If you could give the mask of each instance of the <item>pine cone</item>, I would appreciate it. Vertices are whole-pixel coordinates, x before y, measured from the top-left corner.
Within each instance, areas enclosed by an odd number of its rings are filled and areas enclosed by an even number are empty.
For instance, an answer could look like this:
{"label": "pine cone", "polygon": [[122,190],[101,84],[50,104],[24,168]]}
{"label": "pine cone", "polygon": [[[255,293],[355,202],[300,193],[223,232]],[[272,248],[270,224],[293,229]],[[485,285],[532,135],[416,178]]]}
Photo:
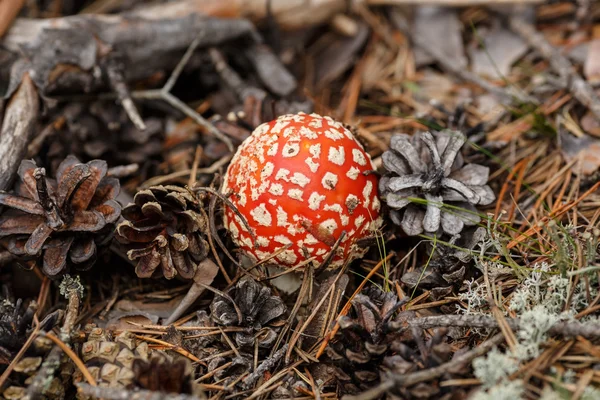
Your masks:
{"label": "pine cone", "polygon": [[343,393],[353,393],[370,388],[379,380],[380,373],[379,368],[385,357],[392,355],[390,349],[392,344],[399,340],[399,335],[394,332],[388,332],[386,328],[389,321],[402,303],[394,292],[384,292],[375,287],[371,287],[355,297],[352,302],[353,308],[356,314],[354,318],[347,316],[340,318],[340,332],[327,349],[327,354],[330,360],[337,366],[336,377],[343,388]]}
{"label": "pine cone", "polygon": [[30,302],[28,306],[24,307],[21,298],[14,303],[6,299],[0,298],[0,372],[4,370],[3,366],[10,364],[10,363],[27,339],[27,331],[30,329],[37,306],[34,302]]}
{"label": "pine cone", "polygon": [[421,132],[411,136],[402,134],[392,137],[389,150],[382,155],[383,165],[389,173],[380,180],[380,191],[388,206],[394,210],[390,214],[394,223],[400,225],[406,234],[413,236],[424,232],[435,233],[441,230],[450,235],[455,235],[461,232],[465,226],[473,226],[480,221],[475,205],[489,205],[496,199],[490,187],[486,185],[489,175],[489,168],[476,164],[465,164],[460,151],[467,138],[461,133],[454,131],[443,131],[432,134],[428,132]]}
{"label": "pine cone", "polygon": [[448,240],[448,246],[442,243],[430,244],[431,249],[427,249],[427,254],[434,252],[430,261],[426,267],[418,267],[413,270],[404,273],[401,279],[408,287],[413,288],[417,286],[423,289],[431,289],[432,299],[437,300],[453,291],[451,285],[460,286],[464,280],[467,273],[467,268],[468,264],[472,259],[473,248],[486,236],[486,230],[482,227],[465,229],[460,235],[455,235]]}
{"label": "pine cone", "polygon": [[275,341],[282,321],[280,319],[286,311],[286,307],[280,297],[271,295],[271,289],[257,282],[249,276],[245,276],[233,287],[227,293],[236,304],[241,314],[238,314],[230,299],[217,295],[210,306],[212,319],[217,325],[244,327],[244,332],[235,332],[235,340],[238,346],[254,348],[255,340],[257,340],[259,348],[269,348]]}
{"label": "pine cone", "polygon": [[[146,342],[137,340],[130,332],[124,332],[114,338],[103,329],[91,326],[86,326],[87,340],[81,345],[80,356],[91,374],[100,386],[104,386],[128,388],[134,384],[135,376],[133,368],[134,360],[147,361],[151,353]],[[84,378],[80,372],[76,371],[74,375],[74,382],[83,382]]]}
{"label": "pine cone", "polygon": [[[191,279],[194,275],[198,263],[206,258],[209,249],[208,244],[203,237],[207,229],[207,220],[201,212],[199,202],[188,190],[175,186],[155,186],[135,193],[134,202],[125,207],[122,213],[125,220],[117,226],[117,238],[128,250],[127,254],[130,260],[137,260],[136,273],[141,279],[162,273],[169,280],[177,275],[185,279]],[[160,264],[161,270],[156,269]]]}
{"label": "pine cone", "polygon": [[16,186],[15,194],[11,194],[0,192],[0,204],[11,208],[0,215],[0,238],[11,253],[19,257],[30,265],[40,259],[43,260],[43,272],[51,278],[65,271],[70,264],[81,270],[89,269],[95,261],[98,247],[104,245],[112,234],[112,225],[119,217],[122,208],[115,200],[119,190],[119,181],[115,178],[107,177],[107,163],[97,159],[82,165],[75,156],[69,156],[59,166],[56,180],[46,178],[44,168],[38,168],[33,161],[26,160],[22,161],[18,173],[20,180]]}

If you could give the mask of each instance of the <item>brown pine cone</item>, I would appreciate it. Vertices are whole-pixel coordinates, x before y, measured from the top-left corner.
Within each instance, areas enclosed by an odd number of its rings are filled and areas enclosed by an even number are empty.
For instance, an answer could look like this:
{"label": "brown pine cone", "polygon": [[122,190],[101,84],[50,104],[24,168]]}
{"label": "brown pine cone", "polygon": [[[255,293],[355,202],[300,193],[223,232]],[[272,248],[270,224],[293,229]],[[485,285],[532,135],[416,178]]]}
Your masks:
{"label": "brown pine cone", "polygon": [[112,233],[112,225],[119,217],[121,208],[115,199],[119,191],[119,181],[115,178],[106,176],[107,163],[97,159],[84,164],[73,156],[69,156],[60,165],[57,171],[56,180],[47,178],[44,168],[38,168],[33,161],[27,160],[22,161],[18,173],[20,180],[16,185],[15,194],[0,192],[0,204],[9,208],[0,215],[0,238],[9,251],[30,265],[42,259],[43,272],[51,277],[66,271],[68,266],[72,265],[81,270],[89,269],[95,261],[98,247],[106,243]]}
{"label": "brown pine cone", "polygon": [[384,292],[375,287],[370,287],[354,298],[352,302],[356,317],[346,316],[339,319],[340,332],[327,349],[327,354],[329,358],[337,368],[336,377],[344,393],[356,393],[361,390],[365,390],[372,386],[379,381],[381,363],[388,356],[392,355],[391,345],[400,338],[395,332],[387,332],[387,324],[403,302],[399,300],[395,292]]}
{"label": "brown pine cone", "polygon": [[[156,186],[140,191],[134,196],[134,202],[124,208],[122,214],[125,220],[118,225],[116,239],[126,247],[129,260],[137,260],[136,273],[141,279],[162,273],[169,280],[177,275],[185,279],[191,279],[194,275],[198,263],[207,257],[209,247],[203,236],[207,230],[207,220],[201,212],[199,201],[190,192],[183,188],[175,186]],[[156,269],[160,265],[161,269]]]}
{"label": "brown pine cone", "polygon": [[217,325],[243,327],[244,331],[235,333],[235,340],[238,346],[253,348],[256,340],[260,349],[269,349],[276,340],[279,329],[282,324],[282,318],[286,311],[285,305],[279,296],[272,295],[270,288],[256,281],[248,276],[245,276],[233,287],[227,293],[235,302],[241,314],[238,314],[230,299],[217,295],[210,306],[212,319]]}
{"label": "brown pine cone", "polygon": [[[114,338],[106,331],[100,328],[88,325],[85,329],[87,334],[87,340],[80,347],[79,354],[90,373],[100,386],[117,387],[129,387],[134,384],[135,374],[133,370],[134,360],[148,361],[150,353],[147,343],[136,339],[130,332],[124,332]],[[76,371],[73,378],[75,383],[85,381],[80,371]]]}

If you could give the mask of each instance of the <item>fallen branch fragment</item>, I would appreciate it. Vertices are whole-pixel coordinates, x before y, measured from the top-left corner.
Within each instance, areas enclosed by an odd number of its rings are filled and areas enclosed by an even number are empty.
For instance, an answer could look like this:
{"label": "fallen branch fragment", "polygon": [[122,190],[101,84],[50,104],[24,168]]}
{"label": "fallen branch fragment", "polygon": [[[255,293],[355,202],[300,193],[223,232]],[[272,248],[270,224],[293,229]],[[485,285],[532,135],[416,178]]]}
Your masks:
{"label": "fallen branch fragment", "polygon": [[2,126],[0,133],[0,190],[7,190],[9,189],[20,162],[27,152],[27,148],[34,130],[34,126],[38,115],[39,107],[39,101],[38,94],[34,85],[28,74],[25,74],[20,85],[17,89],[7,105]]}
{"label": "fallen branch fragment", "polygon": [[[198,37],[197,47],[207,47],[245,36],[256,44],[260,44],[260,38],[251,22],[243,19],[221,19],[208,17],[203,12],[202,2],[181,0],[154,7],[150,6],[128,13],[112,15],[81,15],[69,17],[39,20],[17,19],[1,43],[4,49],[0,50],[0,55],[10,52],[21,57],[12,65],[7,94],[11,94],[18,86],[24,72],[31,71],[31,76],[40,91],[47,94],[68,90],[89,92],[107,84],[105,74],[101,74],[104,58],[112,56],[116,52],[127,61],[127,68],[124,72],[124,80],[128,82],[146,77],[159,71],[171,70],[176,64],[181,54]],[[295,89],[295,80],[270,52],[261,47],[261,54],[251,59],[259,76],[268,76],[270,82],[278,83],[277,93]],[[126,99],[125,92],[118,95]],[[268,71],[263,69],[268,61]]]}
{"label": "fallen branch fragment", "polygon": [[591,86],[577,73],[569,60],[557,49],[550,44],[541,33],[536,30],[534,26],[518,15],[514,15],[509,18],[509,25],[511,29],[522,37],[545,58],[549,61],[552,68],[560,77],[564,85],[573,95],[577,100],[590,109],[596,118],[600,118],[600,99],[596,94]]}
{"label": "fallen branch fragment", "polygon": [[[440,316],[421,317],[399,322],[392,322],[390,325],[395,329],[402,328],[405,324],[409,327],[418,327],[424,329],[428,329],[438,327],[459,327],[478,328],[495,329],[499,327],[498,323],[494,317],[482,315],[444,315]],[[581,336],[588,339],[595,339],[600,338],[600,322],[594,322],[585,323],[578,321],[562,321],[553,325],[548,332],[551,335],[557,335],[567,337]],[[507,318],[506,320],[511,329],[515,330],[519,330],[521,325],[520,320]]]}

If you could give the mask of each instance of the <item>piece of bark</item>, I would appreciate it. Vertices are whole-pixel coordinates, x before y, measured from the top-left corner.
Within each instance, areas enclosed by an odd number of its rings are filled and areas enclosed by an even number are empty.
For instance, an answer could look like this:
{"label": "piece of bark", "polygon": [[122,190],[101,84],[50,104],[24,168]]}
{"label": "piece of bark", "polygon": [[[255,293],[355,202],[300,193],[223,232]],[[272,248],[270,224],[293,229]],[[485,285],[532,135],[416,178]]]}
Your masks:
{"label": "piece of bark", "polygon": [[29,75],[25,74],[21,80],[21,83],[7,103],[0,133],[0,190],[7,190],[10,188],[21,159],[25,156],[29,142],[34,131],[36,119],[39,111],[39,99],[37,91]]}
{"label": "piece of bark", "polygon": [[501,26],[497,25],[489,33],[484,36],[482,48],[474,49],[470,52],[472,63],[473,72],[494,79],[503,79],[508,75],[513,64],[526,53],[528,46],[520,36]]}

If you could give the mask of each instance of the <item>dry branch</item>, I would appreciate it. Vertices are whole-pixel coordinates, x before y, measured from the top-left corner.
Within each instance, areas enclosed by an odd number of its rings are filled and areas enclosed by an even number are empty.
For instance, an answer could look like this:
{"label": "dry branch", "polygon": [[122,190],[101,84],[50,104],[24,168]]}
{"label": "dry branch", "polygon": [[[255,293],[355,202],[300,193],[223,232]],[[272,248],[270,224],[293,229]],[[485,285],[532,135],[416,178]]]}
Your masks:
{"label": "dry branch", "polygon": [[38,115],[39,105],[38,94],[34,85],[28,74],[25,74],[20,85],[14,93],[7,105],[0,133],[0,190],[8,190],[11,184],[21,159],[25,156],[30,139],[34,130],[34,124]]}
{"label": "dry branch", "polygon": [[[476,328],[495,329],[499,327],[497,320],[494,317],[482,315],[443,315],[441,316],[435,316],[423,317],[411,319],[405,322],[410,327],[418,327],[424,329],[429,329],[439,327],[459,327]],[[600,338],[600,323],[583,323],[579,321],[563,321],[555,323],[550,329],[548,333],[552,335],[557,335],[565,337],[573,337],[580,336],[589,339],[595,339]],[[512,330],[516,330],[520,329],[520,320],[507,318],[506,321]],[[401,327],[404,322],[392,323],[397,328]]]}
{"label": "dry branch", "polygon": [[[260,38],[251,22],[243,19],[218,19],[204,16],[201,1],[177,1],[159,6],[151,6],[128,13],[113,15],[84,15],[42,20],[18,19],[1,43],[5,49],[20,57],[12,66],[7,94],[12,93],[19,84],[23,72],[29,71],[37,87],[45,94],[67,91],[87,92],[106,85],[108,80],[103,67],[103,60],[116,52],[127,62],[127,69],[124,73],[124,80],[129,81],[145,78],[159,71],[169,70],[173,68],[185,50],[195,38],[200,37],[199,47],[207,47],[242,37],[247,38],[253,45],[246,46],[244,51],[248,54],[259,49],[260,57],[250,57],[259,76],[269,76],[269,83],[274,83],[270,88],[280,95],[289,94],[295,87],[295,81],[272,54],[265,54],[265,49],[260,46]],[[268,61],[269,72],[263,70]]]}

